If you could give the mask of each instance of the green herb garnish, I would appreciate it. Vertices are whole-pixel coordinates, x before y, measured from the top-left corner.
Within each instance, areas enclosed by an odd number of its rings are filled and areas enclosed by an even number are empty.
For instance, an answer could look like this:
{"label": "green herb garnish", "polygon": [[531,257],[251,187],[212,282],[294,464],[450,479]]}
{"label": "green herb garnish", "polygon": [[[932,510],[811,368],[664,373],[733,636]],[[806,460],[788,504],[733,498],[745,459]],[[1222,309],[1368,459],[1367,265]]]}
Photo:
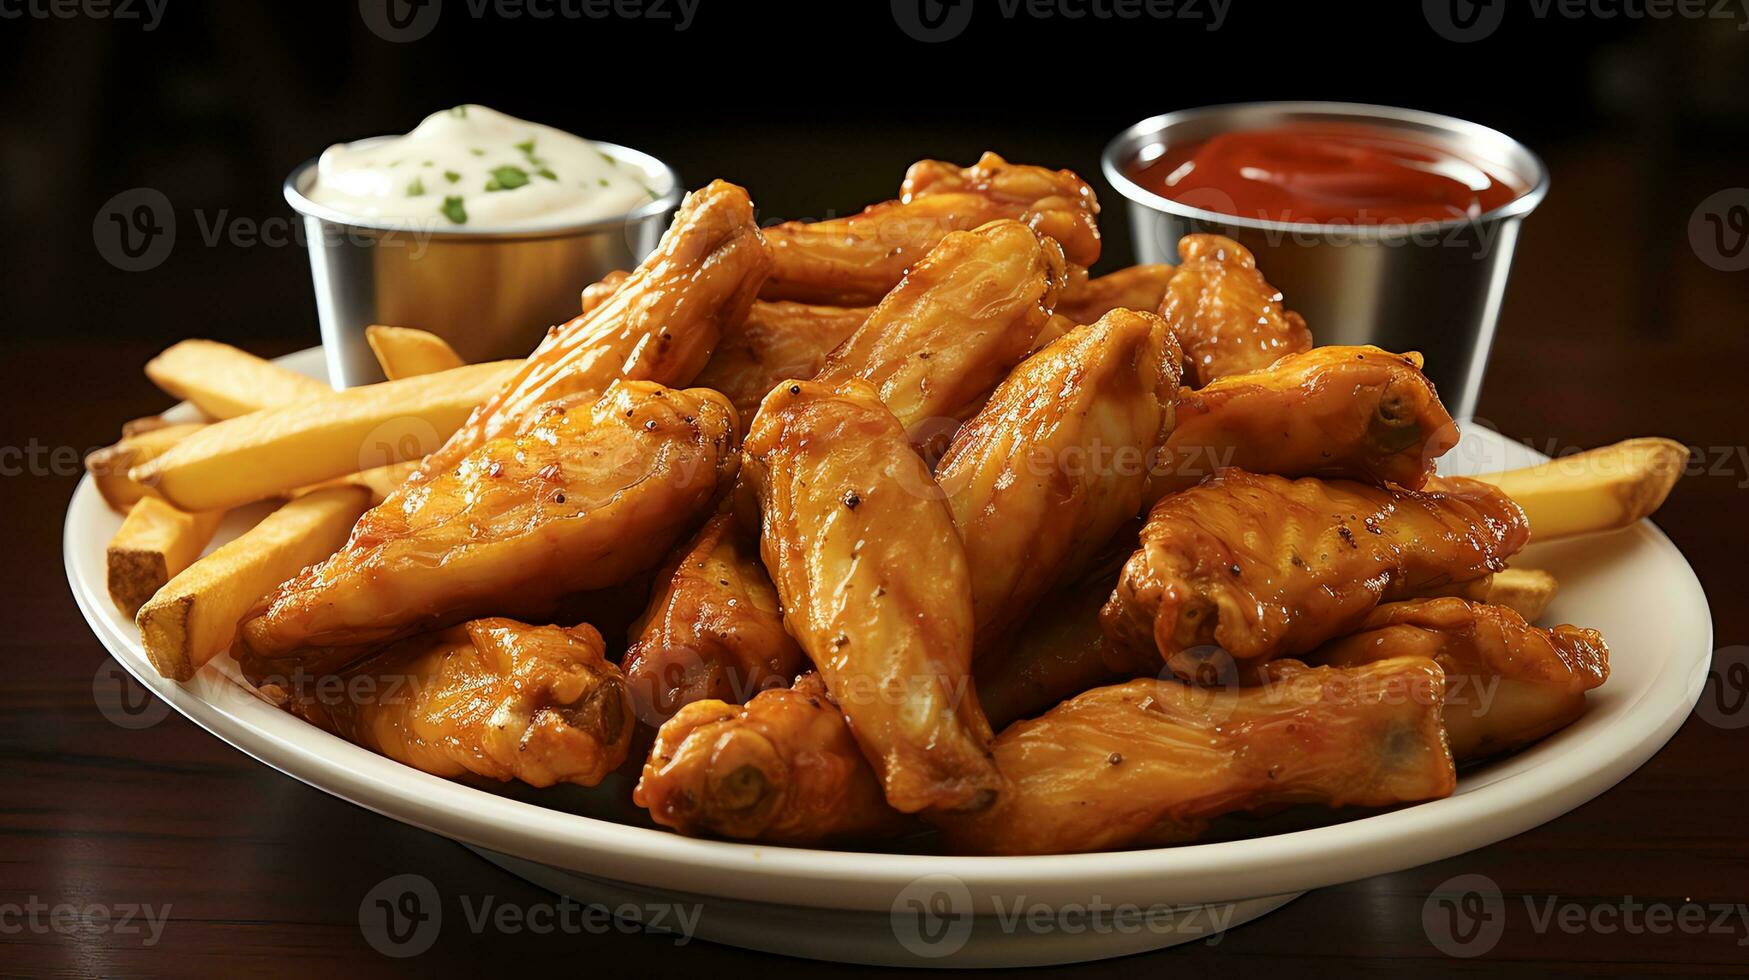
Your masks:
{"label": "green herb garnish", "polygon": [[459,118],[466,118],[468,106],[466,103],[455,107],[451,110],[451,114]]}
{"label": "green herb garnish", "polygon": [[610,186],[610,181],[606,178],[598,178],[598,185],[602,187],[606,187]]}
{"label": "green herb garnish", "polygon": [[462,174],[454,171],[446,170],[443,175],[449,183],[456,183],[462,178]]}
{"label": "green herb garnish", "polygon": [[559,179],[551,169],[543,166],[536,170],[537,174],[545,178],[556,182]]}
{"label": "green herb garnish", "polygon": [[424,195],[426,190],[421,178],[416,177],[407,185],[406,194],[409,197],[415,197]]}
{"label": "green herb garnish", "polygon": [[485,150],[478,148],[470,148],[469,152],[476,156],[485,156]]}
{"label": "green herb garnish", "polygon": [[456,224],[465,224],[469,220],[463,202],[463,198],[459,196],[446,196],[440,210],[450,221]]}
{"label": "green herb garnish", "polygon": [[519,150],[526,156],[533,157],[535,142],[534,138],[528,140],[514,144],[515,148]]}
{"label": "green herb garnish", "polygon": [[526,170],[510,165],[504,165],[492,169],[491,176],[484,188],[488,191],[497,191],[512,190],[526,185],[530,179]]}

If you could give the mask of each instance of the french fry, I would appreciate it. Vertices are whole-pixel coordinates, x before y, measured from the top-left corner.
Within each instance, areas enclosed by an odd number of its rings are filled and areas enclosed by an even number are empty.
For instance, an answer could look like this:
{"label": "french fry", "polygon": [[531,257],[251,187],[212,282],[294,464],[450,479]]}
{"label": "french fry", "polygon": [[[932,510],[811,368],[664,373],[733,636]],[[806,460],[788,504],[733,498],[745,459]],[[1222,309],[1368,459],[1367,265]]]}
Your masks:
{"label": "french fry", "polygon": [[1558,591],[1558,583],[1554,575],[1544,570],[1508,568],[1491,576],[1482,599],[1487,603],[1509,606],[1527,621],[1534,622],[1544,614]]}
{"label": "french fry", "polygon": [[462,366],[466,363],[446,341],[434,334],[419,329],[378,325],[366,327],[366,338],[386,378],[391,381],[433,373]]}
{"label": "french fry", "polygon": [[170,395],[187,400],[215,419],[227,419],[263,409],[297,403],[330,393],[331,389],[325,384],[228,345],[208,340],[190,339],[173,345],[148,362],[144,371],[153,383]]}
{"label": "french fry", "polygon": [[433,451],[465,421],[473,408],[485,400],[519,367],[520,361],[500,361],[328,393],[318,399],[214,423],[157,458],[129,472],[134,480],[154,486],[162,497],[185,511],[224,509],[283,494],[372,467],[418,458]]}
{"label": "french fry", "polygon": [[306,493],[337,486],[357,486],[365,488],[371,495],[371,507],[380,504],[394,490],[407,480],[423,461],[423,457],[372,468],[331,480],[294,492],[292,496],[300,496]]}
{"label": "french fry", "polygon": [[222,511],[193,514],[180,511],[160,499],[148,496],[137,501],[108,546],[106,558],[108,593],[119,609],[130,618],[161,588],[196,559],[210,540],[223,515]]}
{"label": "french fry", "polygon": [[130,436],[137,435],[165,427],[172,424],[161,415],[150,415],[129,420],[123,423],[121,432],[124,438]]}
{"label": "french fry", "polygon": [[185,568],[141,607],[136,619],[148,658],[163,677],[184,681],[232,642],[239,621],[264,595],[308,565],[326,558],[339,548],[368,504],[369,493],[361,487],[336,487],[309,493],[282,506],[252,529]]}
{"label": "french fry", "polygon": [[1638,438],[1556,459],[1536,466],[1474,477],[1502,489],[1523,507],[1529,519],[1532,541],[1543,541],[1624,527],[1652,514],[1660,507],[1688,463],[1688,449],[1680,443],[1664,438]]}
{"label": "french fry", "polygon": [[181,423],[141,429],[128,433],[124,427],[124,437],[116,444],[93,451],[85,458],[85,466],[99,492],[110,506],[125,515],[139,499],[153,494],[153,489],[130,478],[130,470],[160,456],[181,441],[205,427],[205,423]]}

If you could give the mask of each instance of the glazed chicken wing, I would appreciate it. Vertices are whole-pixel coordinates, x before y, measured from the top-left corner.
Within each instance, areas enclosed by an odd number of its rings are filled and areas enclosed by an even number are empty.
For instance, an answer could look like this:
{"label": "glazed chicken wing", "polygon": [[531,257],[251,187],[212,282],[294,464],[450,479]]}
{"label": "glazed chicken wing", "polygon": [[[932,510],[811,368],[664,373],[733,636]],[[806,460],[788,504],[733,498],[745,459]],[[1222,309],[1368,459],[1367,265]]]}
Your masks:
{"label": "glazed chicken wing", "polygon": [[1117,679],[1119,675],[1107,666],[1104,648],[1106,641],[1098,613],[1111,592],[1115,574],[1099,575],[1042,597],[1035,611],[995,654],[979,657],[974,666],[979,702],[996,732],[1022,718],[1031,717],[1076,694]]}
{"label": "glazed chicken wing", "polygon": [[1609,673],[1607,648],[1598,632],[1564,624],[1547,630],[1531,626],[1512,609],[1453,597],[1382,605],[1369,616],[1358,633],[1329,643],[1311,656],[1317,662],[1341,666],[1362,665],[1397,656],[1426,656],[1439,664],[1447,676],[1444,722],[1452,752],[1461,763],[1521,748],[1571,723],[1586,710],[1585,692],[1603,684]]}
{"label": "glazed chicken wing", "polygon": [[922,161],[909,168],[899,200],[874,205],[850,217],[811,223],[789,222],[764,229],[775,259],[775,268],[761,295],[766,298],[850,306],[874,304],[895,287],[907,270],[952,232],[972,230],[996,219],[1013,219],[1058,242],[1074,264],[1087,267],[1099,258],[1098,204],[1091,188],[1074,173],[1012,164],[988,152],[974,166],[963,169],[938,161]]}
{"label": "glazed chicken wing", "polygon": [[887,805],[881,785],[817,673],[799,677],[793,688],[766,690],[741,707],[709,699],[688,704],[662,727],[634,794],[634,802],[647,808],[656,822],[684,833],[805,845],[834,839],[888,837],[909,827],[911,820]]}
{"label": "glazed chicken wing", "polygon": [[1165,264],[1143,264],[1125,268],[1103,276],[1071,282],[1056,310],[1078,324],[1092,323],[1114,310],[1159,311],[1170,281],[1176,271],[1175,267]]}
{"label": "glazed chicken wing", "polygon": [[732,514],[720,514],[712,518],[658,575],[659,590],[633,633],[635,638],[621,661],[641,717],[654,724],[691,702],[707,699],[739,705],[766,688],[787,685],[803,667],[803,653],[784,628],[775,590],[759,556],[756,529],[748,530]]}
{"label": "glazed chicken wing", "polygon": [[635,725],[620,671],[603,657],[603,638],[591,627],[530,626],[508,619],[480,619],[397,643],[361,670],[341,674],[336,684],[315,684],[289,693],[288,708],[320,727],[399,762],[438,776],[476,775],[504,781],[516,779],[541,788],[563,782],[593,787],[625,760]]}
{"label": "glazed chicken wing", "polygon": [[1302,317],[1283,306],[1283,295],[1265,280],[1250,252],[1232,240],[1218,235],[1198,234],[1183,237],[1177,247],[1182,261],[1170,282],[1160,311],[1176,333],[1186,356],[1186,384],[1196,389],[1224,376],[1261,370],[1283,356],[1312,348],[1312,337]]}
{"label": "glazed chicken wing", "polygon": [[1374,347],[1328,346],[1289,356],[1262,370],[1218,378],[1198,390],[1185,390],[1178,399],[1176,426],[1155,463],[1151,499],[1191,486],[1223,467],[1287,476],[1340,477],[1418,490],[1432,473],[1436,459],[1457,443],[1458,430],[1423,372],[1419,353],[1393,354]]}
{"label": "glazed chicken wing", "polygon": [[919,444],[927,442],[943,424],[951,425],[975,412],[993,387],[1032,350],[1039,334],[1047,325],[1066,276],[1062,251],[1052,239],[1041,238],[1017,221],[997,221],[967,232],[955,232],[942,239],[879,304],[867,320],[828,357],[815,379],[833,385],[853,377],[873,384],[881,400]]}
{"label": "glazed chicken wing", "polygon": [[1033,720],[1015,723],[996,739],[994,751],[1005,789],[994,805],[980,814],[929,814],[955,853],[1050,854],[1163,845],[1192,840],[1218,815],[1283,805],[1382,806],[1449,796],[1456,784],[1441,726],[1440,703],[1444,680],[1439,668],[1425,658],[1403,657],[1352,669],[1312,668],[1286,661],[1271,666],[1263,686],[1216,690],[1147,678],[1083,693]]}
{"label": "glazed chicken wing", "polygon": [[[568,323],[553,328],[513,377],[427,460],[413,481],[415,485],[451,469],[488,440],[531,425],[541,406],[559,399],[594,399],[617,378],[650,381],[674,388],[690,384],[708,360],[723,330],[742,320],[771,267],[771,256],[754,222],[751,202],[743,188],[719,180],[688,195],[656,250],[594,308]],[[393,499],[384,506],[397,507],[402,502]]]}
{"label": "glazed chicken wing", "polygon": [[970,569],[978,650],[983,649],[1031,611],[1039,597],[1057,582],[1081,572],[1121,525],[1140,513],[1147,476],[1146,455],[1171,432],[1180,354],[1167,326],[1154,314],[1118,309],[1089,326],[1081,326],[1026,360],[1000,385],[983,409],[960,429],[937,468],[937,478],[964,544]]}
{"label": "glazed chicken wing", "polygon": [[889,803],[903,812],[986,806],[998,783],[988,756],[989,731],[970,681],[973,628],[971,590],[964,548],[928,469],[912,449],[900,423],[865,382],[828,383],[817,381],[780,385],[765,400],[747,440],[745,472],[758,495],[763,517],[762,555],[780,594],[786,624],[820,672],[881,780]]}
{"label": "glazed chicken wing", "polygon": [[1381,601],[1422,595],[1435,588],[1475,580],[1498,571],[1527,542],[1528,528],[1522,510],[1498,489],[1460,477],[1434,480],[1424,492],[1380,488],[1347,481],[1295,480],[1226,469],[1207,482],[1164,499],[1152,509],[1141,536],[1141,548],[1130,559],[1102,616],[1116,656],[1133,655],[1132,669],[1159,656],[1182,678],[1205,678],[1216,646],[1244,666],[1304,654],[1326,641],[1354,631]]}
{"label": "glazed chicken wing", "polygon": [[619,381],[592,405],[550,405],[527,434],[492,439],[458,464],[418,487],[404,488],[361,518],[344,548],[280,586],[240,627],[245,671],[286,675],[294,668],[322,672],[343,666],[373,645],[480,615],[535,612],[568,593],[611,586],[658,562],[732,480],[737,465],[734,412],[722,396],[706,389],[672,390],[647,382]]}
{"label": "glazed chicken wing", "polygon": [[790,379],[811,379],[820,371],[830,353],[868,319],[871,308],[818,306],[787,301],[756,301],[742,324],[726,332],[695,383],[724,393],[736,407],[744,432],[765,395],[779,382]]}

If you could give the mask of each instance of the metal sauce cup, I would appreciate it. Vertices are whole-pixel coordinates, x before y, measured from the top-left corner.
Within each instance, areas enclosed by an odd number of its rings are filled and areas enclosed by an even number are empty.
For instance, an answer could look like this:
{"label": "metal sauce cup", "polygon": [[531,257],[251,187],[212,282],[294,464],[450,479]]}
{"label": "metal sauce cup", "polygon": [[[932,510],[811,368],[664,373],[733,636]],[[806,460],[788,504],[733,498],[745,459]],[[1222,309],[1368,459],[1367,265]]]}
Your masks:
{"label": "metal sauce cup", "polygon": [[[1213,232],[1235,239],[1255,254],[1261,271],[1284,295],[1286,304],[1303,315],[1319,344],[1373,344],[1392,351],[1419,350],[1426,355],[1428,372],[1455,418],[1472,419],[1521,223],[1546,195],[1549,179],[1546,167],[1526,146],[1493,129],[1444,115],[1375,105],[1322,102],[1268,102],[1189,109],[1148,118],[1120,133],[1104,150],[1101,167],[1108,182],[1128,201],[1137,261],[1178,263],[1177,242],[1186,233]],[[1221,133],[1307,123],[1363,125],[1393,129],[1487,167],[1521,191],[1513,201],[1475,217],[1404,225],[1286,223],[1238,216],[1165,198],[1138,185],[1126,172],[1131,165],[1170,146],[1209,139]]]}
{"label": "metal sauce cup", "polygon": [[304,194],[316,177],[316,159],[299,166],[284,182],[284,198],[304,219],[324,350],[331,383],[343,388],[383,380],[366,340],[365,327],[375,324],[417,327],[442,336],[468,362],[527,356],[550,326],[578,316],[582,288],[616,269],[631,269],[653,250],[683,194],[678,177],[666,164],[646,154],[611,143],[595,143],[604,153],[644,171],[662,197],[625,215],[578,225],[530,230],[396,225],[393,221],[361,219],[313,202]]}

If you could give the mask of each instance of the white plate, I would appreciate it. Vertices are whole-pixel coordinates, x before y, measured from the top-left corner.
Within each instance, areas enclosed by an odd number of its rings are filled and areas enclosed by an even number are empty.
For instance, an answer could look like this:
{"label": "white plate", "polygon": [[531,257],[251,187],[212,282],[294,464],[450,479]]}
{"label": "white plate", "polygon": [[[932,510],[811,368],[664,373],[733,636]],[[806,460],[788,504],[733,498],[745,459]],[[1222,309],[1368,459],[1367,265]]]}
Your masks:
{"label": "white plate", "polygon": [[[1272,909],[1299,892],[1436,861],[1526,831],[1601,794],[1652,756],[1678,728],[1701,694],[1712,650],[1710,611],[1695,574],[1669,540],[1649,522],[1607,535],[1531,547],[1519,563],[1553,570],[1563,586],[1546,619],[1598,627],[1611,645],[1611,675],[1579,722],[1510,759],[1464,774],[1453,797],[1330,825],[1253,839],[1120,853],[1029,857],[952,857],[801,849],[699,840],[577,812],[615,814],[598,793],[575,790],[517,799],[421,773],[328,735],[262,702],[238,685],[230,661],[216,662],[186,685],[159,679],[144,656],[135,627],[107,600],[103,549],[120,522],[86,478],[72,496],[63,538],[71,588],[91,627],[120,664],[170,705],[229,744],[296,779],[393,818],[474,846],[521,875],[580,897],[635,896],[705,904],[697,935],[736,944],[820,958],[919,965],[1005,965],[1093,959],[1167,945],[1205,932],[1190,916],[1137,933],[1056,929],[1004,923],[995,910],[1089,906],[1212,906],[1231,925]],[[1445,472],[1478,472],[1535,462],[1539,454],[1477,428],[1441,464]],[[909,911],[920,896],[951,912],[977,914],[971,928],[916,931]],[[312,348],[282,360],[293,369],[323,377],[321,351]],[[246,525],[238,519],[219,531],[223,541]],[[566,811],[525,801],[529,798],[557,801]]]}

